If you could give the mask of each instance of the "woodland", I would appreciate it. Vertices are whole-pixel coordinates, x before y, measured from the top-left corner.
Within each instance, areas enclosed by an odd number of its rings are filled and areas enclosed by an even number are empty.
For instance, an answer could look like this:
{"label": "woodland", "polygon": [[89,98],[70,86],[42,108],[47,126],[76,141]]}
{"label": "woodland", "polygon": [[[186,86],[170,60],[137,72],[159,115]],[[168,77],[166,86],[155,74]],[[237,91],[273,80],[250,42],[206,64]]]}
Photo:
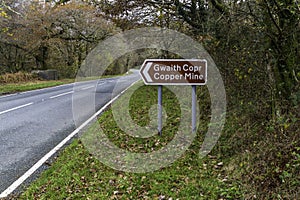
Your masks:
{"label": "woodland", "polygon": [[[138,0],[49,0],[41,1],[1,0],[0,5],[0,74],[23,72],[29,73],[33,70],[57,69],[61,78],[74,78],[81,64],[92,49],[101,41],[120,32],[141,27],[159,27],[171,29],[185,34],[202,44],[214,60],[220,71],[226,88],[228,108],[225,131],[220,142],[223,146],[219,151],[224,157],[231,158],[235,157],[241,168],[240,174],[244,187],[261,194],[261,198],[266,198],[267,194],[274,193],[279,194],[287,199],[297,199],[300,186],[300,47],[300,0]],[[151,50],[140,52],[133,52],[114,62],[106,73],[111,74],[121,74],[138,65],[147,57],[165,57],[164,53]]]}

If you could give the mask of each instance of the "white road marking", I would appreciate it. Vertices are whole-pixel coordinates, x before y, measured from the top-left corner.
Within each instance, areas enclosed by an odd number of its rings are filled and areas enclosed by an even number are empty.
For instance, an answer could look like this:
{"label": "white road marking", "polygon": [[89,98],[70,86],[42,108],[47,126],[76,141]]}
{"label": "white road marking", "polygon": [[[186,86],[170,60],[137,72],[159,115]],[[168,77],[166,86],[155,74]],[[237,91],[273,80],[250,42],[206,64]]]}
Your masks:
{"label": "white road marking", "polygon": [[57,152],[81,130],[86,126],[99,115],[111,104],[117,99],[132,86],[137,82],[140,80],[138,80],[125,89],[118,95],[112,99],[106,104],[96,113],[92,116],[80,126],[69,135],[61,142],[43,157],[27,171],[13,183],[4,191],[0,194],[0,198],[5,198],[12,193],[16,189],[26,180],[50,158]]}
{"label": "white road marking", "polygon": [[19,93],[14,93],[16,94],[12,94],[1,96],[0,95],[0,99],[10,97],[15,96]]}
{"label": "white road marking", "polygon": [[83,88],[80,90],[87,90],[93,88],[94,88],[94,86],[90,86],[88,87]]}
{"label": "white road marking", "polygon": [[76,83],[68,83],[70,84],[65,84],[56,86],[50,87],[39,89],[32,90],[23,92],[16,93],[2,96],[0,96],[0,99],[9,97],[23,94],[36,92],[39,91],[47,90],[61,87],[74,85]]}
{"label": "white road marking", "polygon": [[13,111],[19,109],[29,106],[33,104],[33,102],[26,104],[12,108],[7,110],[3,111],[0,112],[0,115]]}
{"label": "white road marking", "polygon": [[54,96],[50,97],[50,99],[52,99],[56,98],[70,94],[71,94],[75,91],[72,91],[64,93]]}

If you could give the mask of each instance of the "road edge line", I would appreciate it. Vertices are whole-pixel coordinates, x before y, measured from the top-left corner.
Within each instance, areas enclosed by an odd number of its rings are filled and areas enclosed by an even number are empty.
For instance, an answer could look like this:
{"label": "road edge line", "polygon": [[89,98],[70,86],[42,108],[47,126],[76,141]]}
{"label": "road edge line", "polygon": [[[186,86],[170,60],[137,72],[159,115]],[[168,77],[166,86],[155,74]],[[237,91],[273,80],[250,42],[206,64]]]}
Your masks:
{"label": "road edge line", "polygon": [[37,92],[48,89],[53,89],[65,86],[73,85],[75,82],[71,83],[68,83],[60,85],[47,87],[43,88],[30,90],[19,92],[11,93],[13,94],[0,95],[0,99],[7,98],[13,96],[19,95],[21,94],[25,94],[33,92]]}
{"label": "road edge line", "polygon": [[139,78],[138,80],[134,82],[129,86],[112,99],[102,107],[93,115],[76,129],[70,134],[62,141],[50,151],[45,155],[20,177],[14,182],[5,190],[0,194],[0,198],[5,198],[9,196],[11,194],[25,181],[32,175],[50,158],[56,153],[68,142],[86,126],[94,119],[99,115],[109,106],[123,94],[130,88],[139,81],[141,80]]}
{"label": "road edge line", "polygon": [[10,109],[5,110],[0,112],[0,115],[13,111],[26,107],[34,104],[34,102],[29,103],[25,104],[15,107],[14,107]]}

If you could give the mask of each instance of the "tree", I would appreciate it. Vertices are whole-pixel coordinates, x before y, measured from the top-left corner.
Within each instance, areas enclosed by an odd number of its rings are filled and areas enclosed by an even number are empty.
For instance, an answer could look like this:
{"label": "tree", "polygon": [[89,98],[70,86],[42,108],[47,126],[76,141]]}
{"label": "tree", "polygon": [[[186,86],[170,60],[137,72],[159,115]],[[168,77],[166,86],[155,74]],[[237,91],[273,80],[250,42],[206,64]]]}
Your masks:
{"label": "tree", "polygon": [[[294,0],[282,1],[284,0],[273,0],[269,1],[265,0],[233,1],[220,0],[202,1],[194,0],[182,1],[176,0],[176,5],[178,10],[178,14],[195,30],[201,30],[193,32],[197,35],[208,35],[207,47],[213,54],[216,50],[215,57],[225,71],[233,71],[232,75],[236,75],[244,70],[244,76],[250,67],[244,67],[249,64],[244,63],[242,68],[232,69],[231,65],[227,67],[225,63],[232,63],[228,58],[232,58],[232,53],[235,47],[234,54],[242,58],[246,56],[245,51],[250,52],[246,59],[250,63],[258,63],[251,67],[257,69],[257,75],[264,75],[261,77],[267,77],[265,85],[270,85],[272,95],[275,95],[272,101],[281,102],[283,105],[290,101],[296,91],[299,87],[300,53],[299,55],[300,10],[298,1]],[[242,59],[235,61],[234,66],[241,62]],[[217,44],[215,47],[211,44]],[[255,57],[250,56],[255,54]]]}
{"label": "tree", "polygon": [[206,34],[208,26],[207,27],[208,18],[208,14],[209,10],[208,6],[208,2],[204,0],[195,0],[185,1],[175,0],[175,4],[177,7],[178,13],[188,24],[192,26],[195,33],[202,34]]}
{"label": "tree", "polygon": [[262,14],[260,19],[256,13],[255,19],[262,26],[268,42],[266,46],[269,50],[270,64],[275,80],[277,94],[280,99],[289,101],[294,90],[299,82],[299,77],[297,77],[300,70],[300,52],[299,46],[300,38],[299,40],[300,32],[300,10],[296,0],[285,1],[279,0],[268,1],[263,0],[259,1],[257,9]]}
{"label": "tree", "polygon": [[3,27],[7,27],[6,33],[1,33],[0,46],[0,65],[4,66],[4,71],[15,72],[20,70],[29,71],[33,69],[41,69],[58,68],[63,76],[74,76],[77,69],[91,49],[101,40],[112,34],[116,30],[113,24],[103,19],[96,8],[83,3],[75,2],[69,2],[64,4],[60,4],[33,2],[28,2],[23,5],[19,11],[20,15],[15,14],[12,18],[5,20],[5,23],[0,24]]}

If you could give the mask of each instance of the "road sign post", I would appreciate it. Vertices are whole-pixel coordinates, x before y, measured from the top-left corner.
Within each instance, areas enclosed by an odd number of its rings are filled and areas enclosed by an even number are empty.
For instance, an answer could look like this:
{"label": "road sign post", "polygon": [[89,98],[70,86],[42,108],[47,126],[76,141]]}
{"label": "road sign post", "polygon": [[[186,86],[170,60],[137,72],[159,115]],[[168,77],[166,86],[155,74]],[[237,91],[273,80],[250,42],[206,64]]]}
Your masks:
{"label": "road sign post", "polygon": [[192,86],[192,131],[196,132],[197,117],[196,108],[197,103],[196,88],[197,85],[205,85],[207,81],[207,61],[204,59],[146,59],[141,68],[140,73],[145,84],[148,85],[158,85],[158,131],[161,136],[162,132],[162,85],[188,85]]}
{"label": "road sign post", "polygon": [[196,116],[197,118],[196,108],[197,102],[196,87],[194,84],[192,87],[192,130],[194,134],[196,132],[196,128],[198,127],[196,127],[197,121]]}
{"label": "road sign post", "polygon": [[162,135],[162,85],[159,85],[158,88],[158,134],[161,135]]}

